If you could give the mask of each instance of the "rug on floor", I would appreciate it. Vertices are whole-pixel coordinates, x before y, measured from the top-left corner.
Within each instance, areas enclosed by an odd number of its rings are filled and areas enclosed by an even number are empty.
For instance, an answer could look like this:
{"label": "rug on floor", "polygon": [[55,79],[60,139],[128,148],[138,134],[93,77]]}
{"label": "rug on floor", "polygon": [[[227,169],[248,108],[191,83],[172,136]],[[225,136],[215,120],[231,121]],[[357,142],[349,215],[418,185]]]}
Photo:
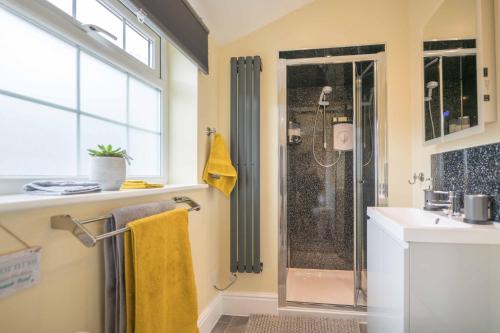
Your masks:
{"label": "rug on floor", "polygon": [[279,316],[273,315],[263,315],[255,314],[250,316],[247,326],[244,332],[247,333],[360,333],[360,330],[358,322],[354,320],[336,319],[316,317]]}

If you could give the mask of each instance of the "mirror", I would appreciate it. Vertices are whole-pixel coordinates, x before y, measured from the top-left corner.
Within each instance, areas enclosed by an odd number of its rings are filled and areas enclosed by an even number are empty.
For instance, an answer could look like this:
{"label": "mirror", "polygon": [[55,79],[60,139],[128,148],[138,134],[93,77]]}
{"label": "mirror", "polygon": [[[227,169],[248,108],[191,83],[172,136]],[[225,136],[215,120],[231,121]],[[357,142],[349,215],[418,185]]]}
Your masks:
{"label": "mirror", "polygon": [[448,136],[477,127],[480,123],[480,106],[478,102],[478,74],[477,35],[477,25],[476,0],[444,0],[428,22],[424,29],[423,58],[424,83],[424,124],[425,133],[424,137],[426,142],[437,140],[441,141]]}

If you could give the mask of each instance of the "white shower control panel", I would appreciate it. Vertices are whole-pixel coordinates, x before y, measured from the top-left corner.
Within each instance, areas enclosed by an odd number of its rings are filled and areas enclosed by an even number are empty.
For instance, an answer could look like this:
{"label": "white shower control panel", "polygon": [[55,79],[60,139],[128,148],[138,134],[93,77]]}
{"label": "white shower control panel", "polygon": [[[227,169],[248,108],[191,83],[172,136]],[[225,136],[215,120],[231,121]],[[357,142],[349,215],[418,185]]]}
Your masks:
{"label": "white shower control panel", "polygon": [[333,137],[334,147],[335,150],[344,151],[349,151],[353,149],[353,125],[350,123],[340,123],[334,125]]}

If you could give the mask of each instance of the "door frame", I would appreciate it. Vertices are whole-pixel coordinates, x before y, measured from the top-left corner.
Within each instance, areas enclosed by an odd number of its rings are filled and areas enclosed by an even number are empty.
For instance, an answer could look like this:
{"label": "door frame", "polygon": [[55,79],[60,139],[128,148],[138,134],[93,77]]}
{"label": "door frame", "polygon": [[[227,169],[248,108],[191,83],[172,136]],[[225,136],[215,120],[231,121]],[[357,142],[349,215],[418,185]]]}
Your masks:
{"label": "door frame", "polygon": [[[307,58],[295,59],[278,59],[278,108],[279,112],[278,119],[278,151],[279,157],[278,168],[278,220],[279,224],[278,237],[278,305],[279,309],[294,308],[313,308],[352,311],[366,311],[366,306],[323,304],[287,301],[286,296],[288,266],[287,209],[287,67],[292,66],[319,64],[354,63],[364,61],[374,61],[376,80],[375,88],[376,92],[375,124],[374,128],[375,160],[375,177],[376,189],[375,198],[377,207],[387,205],[387,127],[386,106],[385,51],[373,54]],[[354,248],[357,249],[357,239],[356,206],[354,206]],[[356,253],[353,253],[353,272],[355,280],[357,263]],[[356,167],[356,154],[353,153],[353,163]],[[353,181],[354,191],[356,191],[357,182]],[[357,290],[355,290],[353,304],[355,304]],[[352,204],[356,205],[356,195]],[[353,81],[353,89],[355,89],[355,81]],[[356,177],[356,169],[353,176]],[[356,285],[356,280],[353,287]]]}

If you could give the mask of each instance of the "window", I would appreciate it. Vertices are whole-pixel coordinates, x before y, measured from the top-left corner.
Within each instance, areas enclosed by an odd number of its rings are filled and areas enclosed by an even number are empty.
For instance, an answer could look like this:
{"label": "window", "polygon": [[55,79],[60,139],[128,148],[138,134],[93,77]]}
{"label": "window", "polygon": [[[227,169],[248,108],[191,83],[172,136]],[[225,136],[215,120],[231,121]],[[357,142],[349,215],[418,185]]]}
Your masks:
{"label": "window", "polygon": [[[152,68],[156,66],[154,57],[155,47],[158,48],[159,41],[159,37],[153,30],[142,24],[139,30],[136,25],[137,18],[122,5],[109,0],[105,2],[97,0],[46,0],[67,14],[75,18],[83,24],[91,24],[100,27],[110,34],[101,34],[101,36],[107,39],[118,47],[124,50],[138,60]],[[116,8],[122,8],[121,12],[115,9]]]}
{"label": "window", "polygon": [[[124,50],[145,64],[151,61],[150,42],[137,28],[113,13],[107,19],[105,14],[94,14],[99,26],[113,33],[118,21],[123,23],[120,37],[124,47],[105,53],[108,48],[90,36],[85,43],[77,43],[70,31],[53,31],[42,23],[33,21],[31,12],[28,19],[13,9],[0,6],[0,101],[0,150],[2,157],[0,164],[0,178],[74,177],[85,176],[88,172],[88,149],[100,144],[111,144],[125,149],[135,159],[128,169],[129,176],[160,178],[164,177],[162,149],[163,143],[162,109],[165,84],[165,78],[159,78],[146,66],[123,59]],[[66,13],[74,13],[73,0],[50,0]],[[90,3],[94,0],[77,1],[77,14],[82,3]],[[102,6],[103,10],[108,10],[98,1],[91,6]],[[81,30],[75,29],[75,36],[81,35]],[[87,15],[83,8],[80,15]]]}

